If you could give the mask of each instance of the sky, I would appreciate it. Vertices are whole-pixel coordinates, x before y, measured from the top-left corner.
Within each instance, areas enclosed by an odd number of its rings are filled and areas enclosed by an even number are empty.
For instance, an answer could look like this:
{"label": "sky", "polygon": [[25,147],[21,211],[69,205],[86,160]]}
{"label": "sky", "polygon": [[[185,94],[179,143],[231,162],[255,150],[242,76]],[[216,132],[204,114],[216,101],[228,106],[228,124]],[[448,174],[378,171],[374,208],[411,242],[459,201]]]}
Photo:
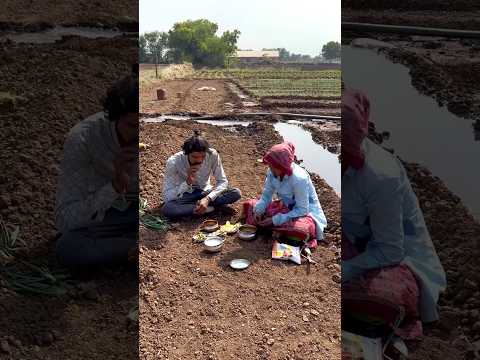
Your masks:
{"label": "sky", "polygon": [[205,18],[218,24],[220,35],[223,31],[238,29],[241,33],[238,44],[239,49],[285,48],[291,52],[315,56],[320,54],[322,46],[329,41],[341,41],[341,0],[237,0],[140,0],[140,33],[158,30],[168,32],[176,22]]}

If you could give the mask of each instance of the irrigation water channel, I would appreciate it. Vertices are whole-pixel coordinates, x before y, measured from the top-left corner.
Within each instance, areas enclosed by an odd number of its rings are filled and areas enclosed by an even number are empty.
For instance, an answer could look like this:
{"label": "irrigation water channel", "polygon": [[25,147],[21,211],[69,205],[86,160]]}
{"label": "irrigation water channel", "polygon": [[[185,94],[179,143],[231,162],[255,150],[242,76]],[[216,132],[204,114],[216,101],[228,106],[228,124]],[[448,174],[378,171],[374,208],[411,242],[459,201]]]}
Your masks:
{"label": "irrigation water channel", "polygon": [[342,50],[342,76],[346,85],[363,91],[369,96],[371,104],[371,121],[375,124],[378,131],[389,131],[391,135],[389,140],[384,143],[387,147],[394,149],[396,154],[406,161],[418,163],[424,166],[441,179],[453,193],[457,195],[477,219],[480,219],[480,192],[478,188],[480,181],[480,142],[476,141],[471,121],[457,117],[444,108],[439,107],[434,99],[422,95],[412,86],[408,68],[388,61],[384,55],[367,49],[344,46]]}
{"label": "irrigation water channel", "polygon": [[[279,122],[274,125],[276,131],[282,136],[284,140],[292,142],[296,148],[296,155],[299,160],[303,160],[303,165],[309,172],[317,174],[329,184],[340,197],[341,193],[341,173],[340,164],[338,156],[330,152],[322,146],[313,141],[311,133],[298,125],[299,121]],[[230,127],[238,125],[247,126],[252,122],[244,121],[204,120],[197,120],[197,122],[215,125],[215,126]],[[189,118],[177,116],[173,117],[169,117],[152,118],[142,119],[147,123],[160,123],[166,120],[166,118],[179,121],[188,119]]]}

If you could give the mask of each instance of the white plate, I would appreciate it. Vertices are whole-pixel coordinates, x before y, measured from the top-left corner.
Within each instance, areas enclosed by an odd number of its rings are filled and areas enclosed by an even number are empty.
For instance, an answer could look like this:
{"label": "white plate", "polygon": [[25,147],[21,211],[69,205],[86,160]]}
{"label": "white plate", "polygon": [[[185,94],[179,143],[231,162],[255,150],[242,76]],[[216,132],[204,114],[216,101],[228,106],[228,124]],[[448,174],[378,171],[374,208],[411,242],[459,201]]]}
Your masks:
{"label": "white plate", "polygon": [[250,261],[246,259],[235,259],[230,262],[230,265],[233,269],[240,270],[246,269],[250,264]]}

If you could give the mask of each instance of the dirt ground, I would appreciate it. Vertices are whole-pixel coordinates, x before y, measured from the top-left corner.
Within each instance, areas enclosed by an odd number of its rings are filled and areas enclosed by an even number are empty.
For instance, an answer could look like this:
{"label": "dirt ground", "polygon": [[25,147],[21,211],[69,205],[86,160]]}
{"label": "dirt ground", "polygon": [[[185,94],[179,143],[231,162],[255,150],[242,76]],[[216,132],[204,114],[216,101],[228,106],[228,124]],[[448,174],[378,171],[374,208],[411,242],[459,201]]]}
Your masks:
{"label": "dirt ground", "polygon": [[[0,217],[3,221],[20,226],[20,234],[30,248],[19,257],[25,260],[47,259],[56,267],[52,254],[55,241],[54,217],[53,213],[58,167],[66,134],[78,121],[101,110],[101,100],[109,86],[118,79],[130,73],[131,65],[137,58],[136,42],[127,39],[103,40],[84,40],[77,38],[71,38],[53,45],[27,45],[3,44],[0,50],[0,92],[8,92],[14,100],[12,107],[2,108],[0,112],[0,147],[9,151],[0,151],[1,175]],[[138,336],[135,324],[130,324],[127,318],[128,312],[137,301],[137,270],[125,268],[114,272],[102,271],[94,278],[75,279],[67,295],[56,298],[19,295],[8,290],[0,274],[0,340],[2,344],[0,355],[1,359],[136,359]],[[9,345],[8,352],[4,347],[5,340]]]}
{"label": "dirt ground", "polygon": [[[141,101],[140,108],[140,113],[159,113],[164,114],[184,112],[190,113],[193,112],[201,114],[213,114],[226,113],[227,107],[223,104],[235,102],[233,95],[226,85],[225,81],[205,80],[169,80],[165,81],[159,80],[158,82],[154,82],[148,86],[141,88],[140,97]],[[157,89],[163,88],[166,92],[166,100],[157,100]],[[216,91],[202,91],[196,90],[203,87],[213,87]]]}
{"label": "dirt ground", "polygon": [[[142,359],[231,359],[338,359],[340,355],[340,310],[339,306],[340,286],[337,282],[339,274],[340,209],[339,198],[327,184],[317,177],[313,179],[329,223],[326,238],[329,245],[319,247],[314,256],[318,264],[311,266],[309,274],[306,265],[298,266],[271,260],[271,239],[265,235],[252,242],[242,242],[234,236],[228,238],[222,252],[216,255],[209,255],[203,252],[201,246],[193,243],[191,239],[203,218],[173,223],[172,229],[164,235],[141,229],[140,290],[140,355]],[[145,197],[153,210],[158,210],[165,163],[169,156],[178,151],[185,138],[198,128],[219,152],[231,185],[242,190],[242,199],[256,197],[261,191],[266,168],[256,162],[270,145],[281,140],[270,124],[256,123],[238,133],[210,125],[187,122],[167,122],[162,124],[145,124],[141,126],[140,139],[150,146],[141,156],[141,195]],[[229,260],[240,256],[246,257],[254,262],[245,272],[235,272],[228,268]],[[236,204],[237,215],[221,214],[210,215],[223,223],[227,220],[236,221],[240,204]]]}
{"label": "dirt ground", "polygon": [[0,30],[17,30],[36,31],[56,25],[73,26],[85,26],[117,28],[129,31],[138,31],[138,1],[133,1],[123,0],[111,2],[99,1],[81,1],[71,0],[59,2],[54,0],[37,1],[25,0],[2,0],[0,7]]}
{"label": "dirt ground", "polygon": [[302,127],[311,132],[313,140],[331,152],[336,154],[340,154],[341,144],[341,132],[340,125],[334,122],[322,121],[324,122],[306,123],[302,124]]}
{"label": "dirt ground", "polygon": [[[255,98],[249,91],[236,82],[231,80],[195,79],[188,79],[164,80],[160,79],[150,81],[141,88],[140,97],[141,97],[140,112],[145,115],[157,114],[188,113],[216,115],[224,114],[229,116],[239,113],[265,111],[302,114],[340,116],[340,103],[339,99],[284,96]],[[157,89],[164,89],[167,95],[165,100],[157,100]],[[216,91],[198,91],[202,87],[214,87]]]}

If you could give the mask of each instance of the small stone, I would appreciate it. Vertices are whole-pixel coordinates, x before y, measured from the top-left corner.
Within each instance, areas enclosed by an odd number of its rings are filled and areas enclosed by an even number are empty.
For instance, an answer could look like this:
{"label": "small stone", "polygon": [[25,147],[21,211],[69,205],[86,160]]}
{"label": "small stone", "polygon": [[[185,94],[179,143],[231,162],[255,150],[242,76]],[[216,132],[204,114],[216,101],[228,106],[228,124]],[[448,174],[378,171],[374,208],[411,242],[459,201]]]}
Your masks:
{"label": "small stone", "polygon": [[476,309],[470,311],[470,317],[473,319],[478,319],[480,316],[480,311]]}
{"label": "small stone", "polygon": [[83,295],[85,299],[94,301],[98,300],[98,294],[96,290],[94,289],[88,289]]}
{"label": "small stone", "polygon": [[309,319],[307,315],[303,315],[302,319],[303,319],[304,322],[309,322]]}
{"label": "small stone", "polygon": [[276,342],[275,341],[273,338],[271,338],[267,340],[267,345],[271,346],[272,345]]}
{"label": "small stone", "polygon": [[320,315],[318,311],[314,309],[313,308],[310,312],[311,314],[315,316],[319,316]]}
{"label": "small stone", "polygon": [[49,332],[42,334],[41,339],[42,344],[45,345],[49,345],[53,343],[54,341],[54,336]]}
{"label": "small stone", "polygon": [[7,341],[6,340],[2,340],[0,343],[0,350],[4,353],[5,353],[9,354],[11,351],[10,347]]}
{"label": "small stone", "polygon": [[477,290],[478,287],[476,283],[470,279],[466,279],[464,283],[465,288],[472,290]]}
{"label": "small stone", "polygon": [[303,305],[304,307],[308,307],[311,305],[307,302],[304,302]]}
{"label": "small stone", "polygon": [[338,274],[334,274],[333,276],[332,274],[332,280],[336,283],[341,283],[341,278]]}
{"label": "small stone", "polygon": [[11,203],[10,197],[7,195],[3,195],[1,196],[0,197],[0,209],[4,209],[8,208],[8,207]]}
{"label": "small stone", "polygon": [[473,330],[476,332],[480,332],[480,321],[477,321],[473,326]]}

